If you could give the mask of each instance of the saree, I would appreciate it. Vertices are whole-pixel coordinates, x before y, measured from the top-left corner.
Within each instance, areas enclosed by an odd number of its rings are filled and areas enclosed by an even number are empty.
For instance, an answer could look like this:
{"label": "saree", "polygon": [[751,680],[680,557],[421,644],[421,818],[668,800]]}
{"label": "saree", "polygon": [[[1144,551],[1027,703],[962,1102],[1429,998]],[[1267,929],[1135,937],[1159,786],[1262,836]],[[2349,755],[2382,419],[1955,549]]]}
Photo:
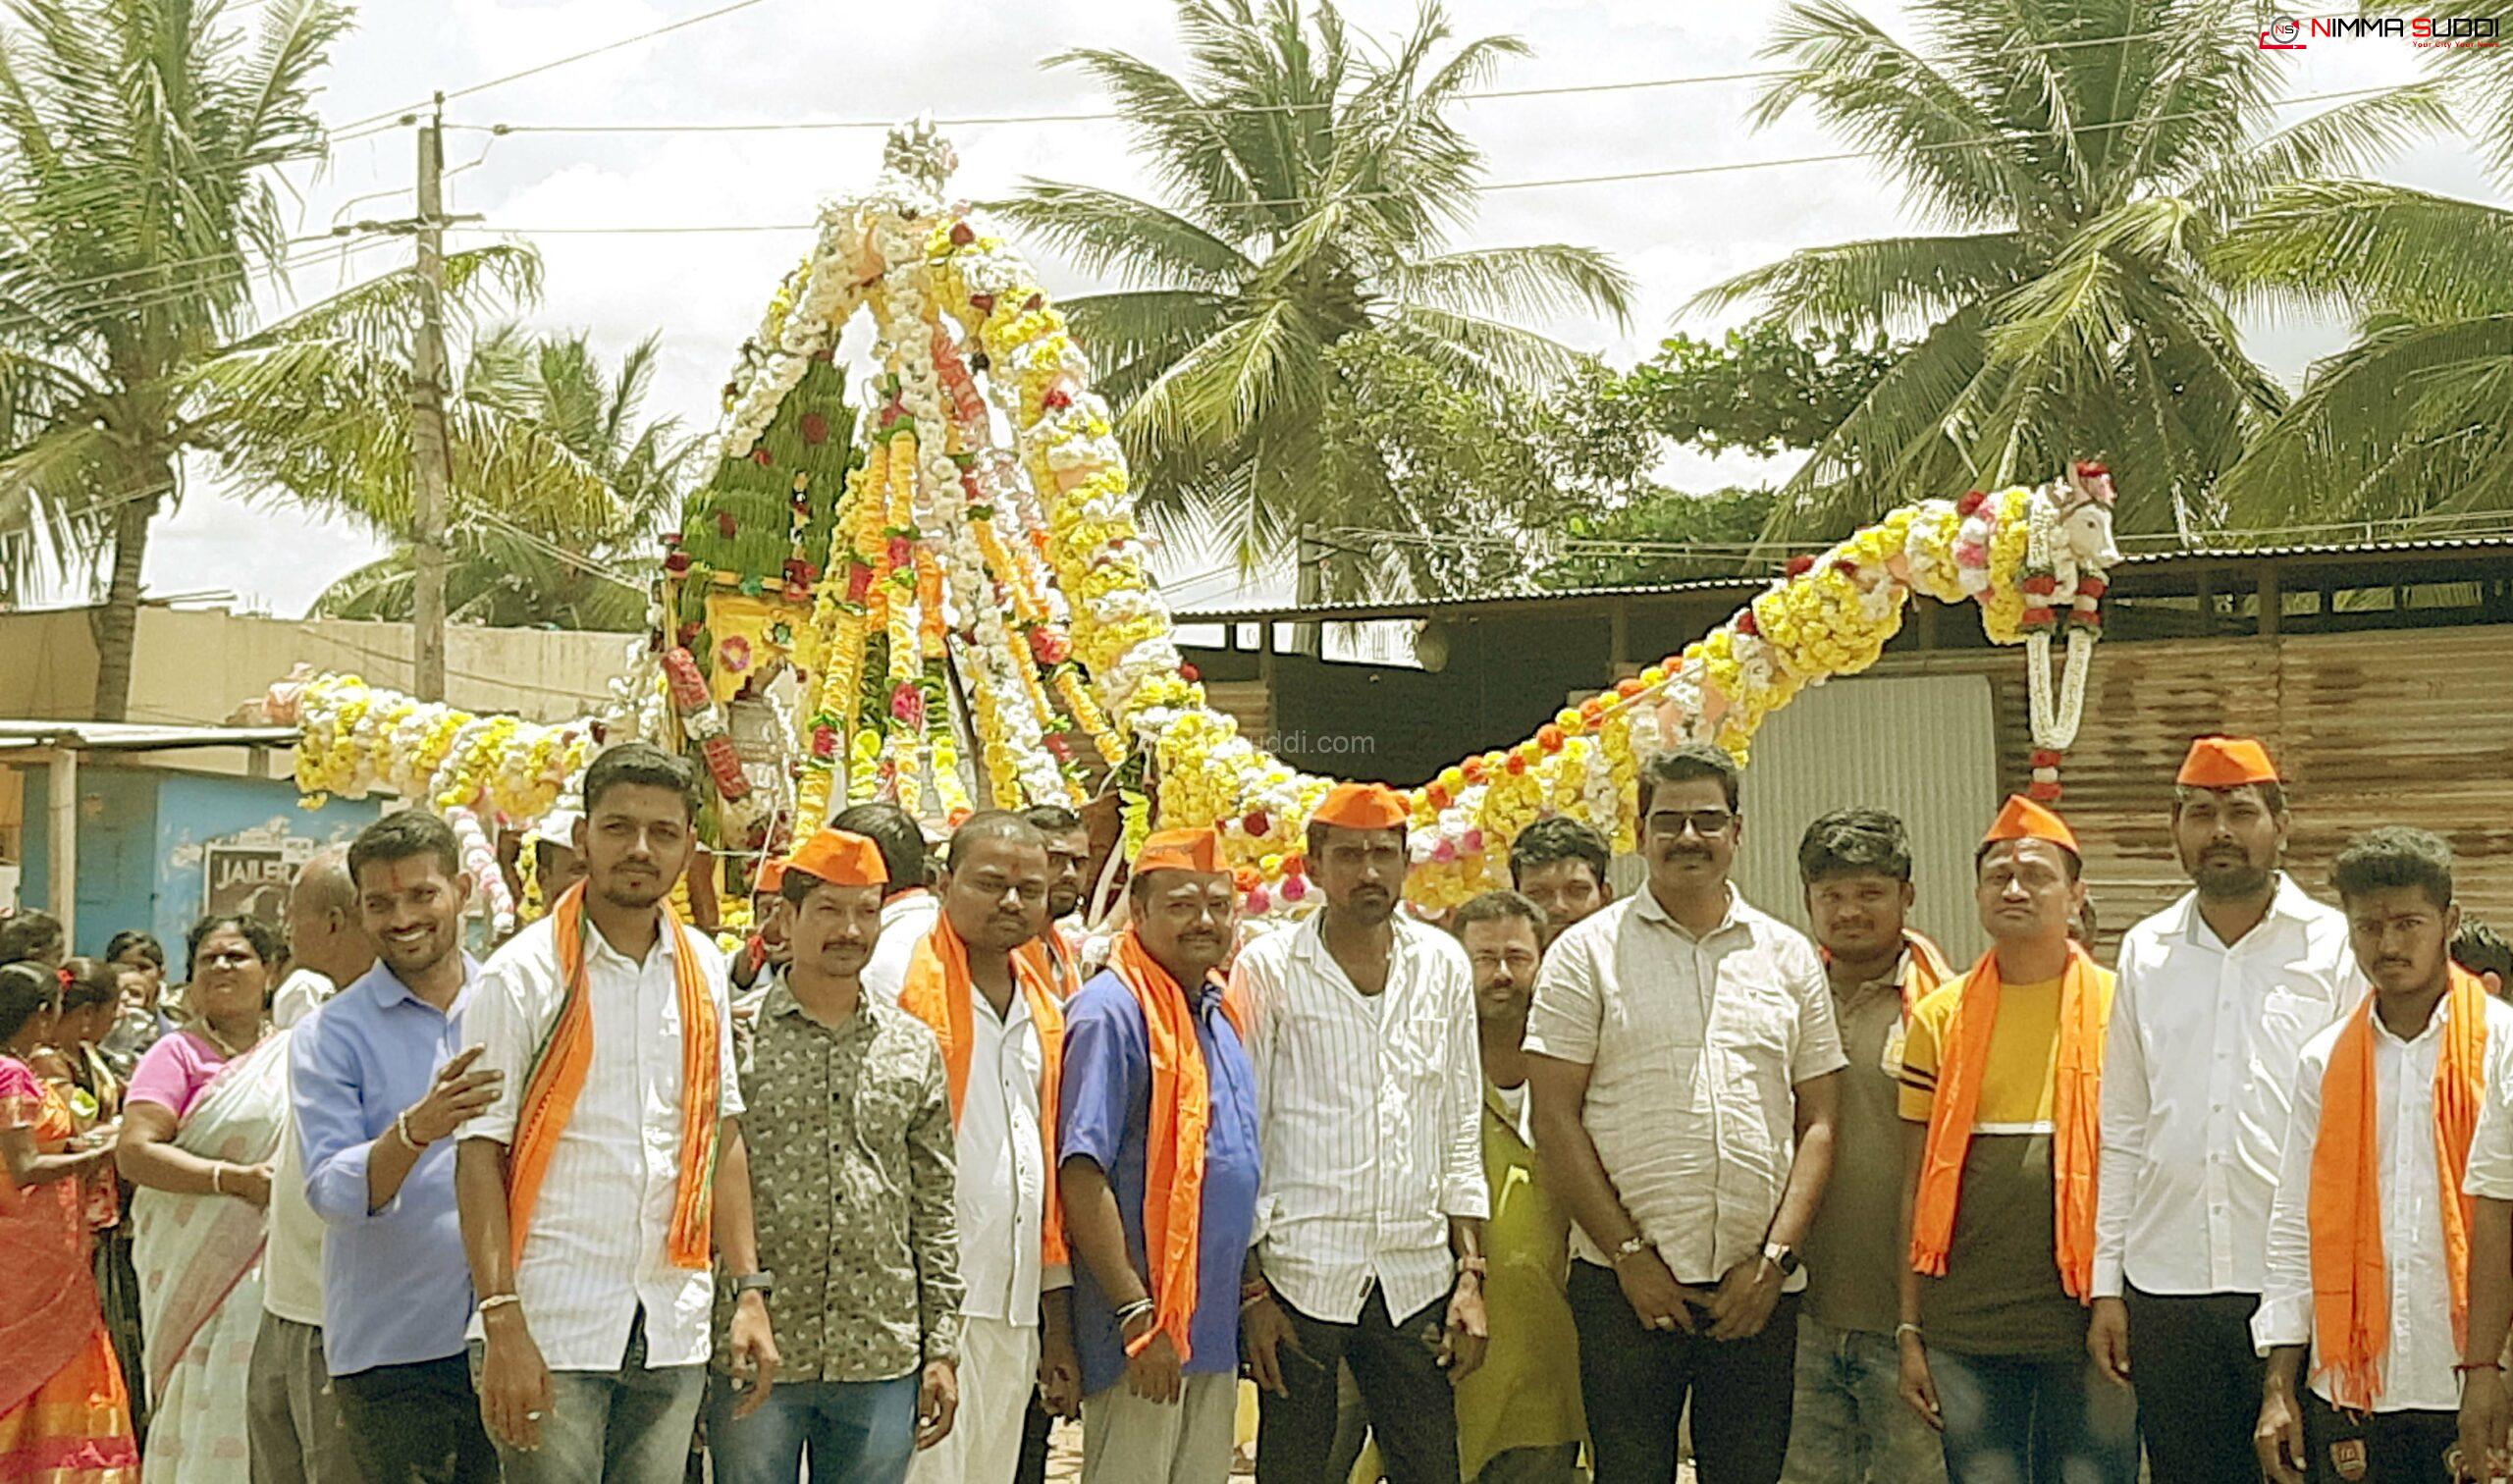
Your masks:
{"label": "saree", "polygon": [[[248,1362],[262,1313],[261,1260],[266,1235],[266,1212],[239,1198],[140,1189],[134,1196],[131,1216],[145,1336],[144,1368],[152,1404],[142,1476],[151,1484],[249,1484],[245,1420]],[[178,1127],[173,1145],[201,1158],[250,1166],[273,1160],[287,1118],[287,1033],[275,1031],[249,1051],[226,1064],[199,1093]]]}
{"label": "saree", "polygon": [[[121,1373],[88,1272],[88,1243],[80,1180],[63,1180],[17,1191],[0,1184],[0,1258],[20,1292],[34,1299],[0,1309],[0,1480],[39,1480],[46,1484],[127,1484],[138,1478],[138,1453]],[[20,1061],[0,1058],[0,1126],[27,1128],[39,1152],[60,1153],[77,1131],[73,1114],[58,1089],[42,1086]]]}

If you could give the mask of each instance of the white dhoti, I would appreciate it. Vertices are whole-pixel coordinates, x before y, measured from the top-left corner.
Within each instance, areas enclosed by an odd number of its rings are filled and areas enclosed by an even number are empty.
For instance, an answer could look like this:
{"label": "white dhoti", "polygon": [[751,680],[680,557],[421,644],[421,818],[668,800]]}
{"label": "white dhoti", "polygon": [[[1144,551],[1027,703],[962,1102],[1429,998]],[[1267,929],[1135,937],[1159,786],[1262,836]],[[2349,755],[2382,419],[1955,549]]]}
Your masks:
{"label": "white dhoti", "polygon": [[968,1316],[964,1321],[957,1374],[959,1402],[952,1432],[934,1448],[918,1453],[908,1474],[909,1484],[1012,1484],[1017,1471],[1030,1402],[1036,1388],[1041,1352],[1041,1330],[1035,1326],[1016,1326],[997,1320]]}
{"label": "white dhoti", "polygon": [[1163,1404],[1136,1397],[1122,1380],[1084,1402],[1084,1484],[1227,1484],[1233,1460],[1238,1388],[1237,1375],[1211,1374],[1186,1377],[1181,1402]]}

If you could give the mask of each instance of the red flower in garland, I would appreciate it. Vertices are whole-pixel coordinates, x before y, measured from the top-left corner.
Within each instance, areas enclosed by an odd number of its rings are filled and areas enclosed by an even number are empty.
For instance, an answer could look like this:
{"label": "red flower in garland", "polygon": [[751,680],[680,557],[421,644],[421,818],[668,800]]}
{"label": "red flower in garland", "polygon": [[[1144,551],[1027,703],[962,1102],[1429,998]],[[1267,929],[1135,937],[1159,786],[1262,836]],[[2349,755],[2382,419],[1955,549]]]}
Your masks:
{"label": "red flower in garland", "polygon": [[836,749],[838,733],[833,725],[822,724],[814,728],[812,736],[812,754],[815,759],[826,761],[833,759]]}
{"label": "red flower in garland", "polygon": [[1043,626],[1029,630],[1029,643],[1035,658],[1040,664],[1050,666],[1064,662],[1070,656],[1070,642],[1062,635]]}
{"label": "red flower in garland", "polygon": [[1191,683],[1201,682],[1201,670],[1191,662],[1182,662],[1179,667],[1178,672],[1182,678]]}
{"label": "red flower in garland", "polygon": [[2056,781],[2034,780],[2027,789],[2027,796],[2039,803],[2050,804],[2059,802],[2063,794],[2060,784]]}
{"label": "red flower in garland", "polygon": [[716,525],[721,537],[730,539],[735,535],[739,527],[738,519],[729,511],[720,509],[716,515]]}
{"label": "red flower in garland", "polygon": [[806,412],[800,420],[799,428],[804,442],[809,446],[818,447],[827,441],[829,430],[827,418],[818,412]]}
{"label": "red flower in garland", "polygon": [[1758,622],[1751,608],[1739,609],[1733,621],[1733,626],[1739,633],[1759,638]]}
{"label": "red flower in garland", "polygon": [[1793,579],[1804,575],[1812,570],[1815,564],[1815,557],[1802,554],[1790,558],[1786,565],[1786,575]]}
{"label": "red flower in garland", "polygon": [[868,598],[874,575],[874,568],[859,560],[852,560],[850,564],[846,594],[846,601],[853,604],[862,604]]}
{"label": "red flower in garland", "polygon": [[1958,500],[1955,506],[1959,515],[1967,518],[1976,513],[1987,499],[1986,495],[1978,490],[1972,490]]}
{"label": "red flower in garland", "polygon": [[922,729],[925,719],[925,699],[922,691],[914,681],[900,683],[893,691],[891,708],[893,716],[903,725],[911,729]]}

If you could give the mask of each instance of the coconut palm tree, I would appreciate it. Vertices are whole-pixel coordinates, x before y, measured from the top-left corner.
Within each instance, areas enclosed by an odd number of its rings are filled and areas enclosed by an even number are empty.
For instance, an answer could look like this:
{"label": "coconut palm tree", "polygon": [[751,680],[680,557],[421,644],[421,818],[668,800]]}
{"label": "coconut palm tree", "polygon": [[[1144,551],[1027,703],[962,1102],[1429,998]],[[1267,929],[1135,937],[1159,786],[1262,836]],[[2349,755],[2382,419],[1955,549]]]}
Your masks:
{"label": "coconut palm tree", "polygon": [[[125,716],[141,575],[153,520],[180,499],[195,469],[223,461],[249,489],[335,506],[379,483],[323,455],[275,455],[315,431],[358,426],[407,400],[407,384],[379,381],[380,353],[414,321],[415,274],[405,271],[363,283],[271,326],[259,322],[255,287],[284,291],[290,252],[274,184],[281,164],[321,158],[324,136],[312,106],[317,77],[348,18],[338,0],[270,0],[244,30],[221,18],[222,0],[11,0],[0,27],[0,602],[14,602],[38,582],[104,583],[95,716],[108,720]],[[599,482],[543,457],[544,446],[513,439],[501,451],[524,495],[599,508]],[[457,307],[490,292],[528,294],[537,275],[529,253],[494,248],[448,263]]]}
{"label": "coconut palm tree", "polygon": [[[631,348],[614,371],[606,371],[581,333],[538,338],[508,324],[491,330],[474,344],[455,390],[458,422],[476,402],[501,423],[541,427],[599,480],[612,498],[600,519],[561,533],[533,529],[539,510],[509,507],[499,488],[461,488],[454,492],[455,522],[449,534],[448,613],[453,620],[490,625],[632,630],[644,625],[655,537],[676,511],[700,439],[681,434],[676,419],[639,421],[659,356],[653,336]],[[394,552],[337,581],[316,600],[314,612],[332,616],[407,621],[412,611],[415,558],[406,538]]]}
{"label": "coconut palm tree", "polygon": [[1761,92],[1754,118],[1766,124],[1803,103],[1858,148],[1873,151],[1931,233],[1804,250],[1713,288],[1697,302],[1708,307],[1751,300],[1788,327],[1918,335],[1916,344],[1788,482],[1769,530],[1774,537],[1825,538],[1910,498],[2049,475],[2074,456],[2104,454],[2119,471],[2123,531],[2192,530],[2215,521],[2211,487],[2286,404],[2280,386],[2243,351],[2209,253],[2225,231],[2275,186],[2353,169],[2444,122],[2443,98],[2429,84],[2359,98],[2274,128],[2277,53],[2260,50],[2248,0],[2087,0],[2063,6],[2017,6],[2006,0],[1916,0],[1925,47],[1908,47],[1839,0],[1804,0],[1789,11],[1769,51],[1789,67]]}
{"label": "coconut palm tree", "polygon": [[[2211,260],[2234,282],[2271,302],[2350,311],[2358,317],[2358,343],[2316,365],[2303,392],[2219,487],[2234,524],[2278,527],[2298,520],[2372,519],[2513,510],[2513,210],[2373,180],[2298,183],[2272,191],[2219,245]],[[2513,187],[2513,69],[2492,49],[2439,51],[2434,72],[2498,181]]]}
{"label": "coconut palm tree", "polygon": [[1220,530],[1246,565],[1280,552],[1299,523],[1330,512],[1340,524],[1412,523],[1370,489],[1321,481],[1316,427],[1340,388],[1331,348],[1355,336],[1382,336],[1391,351],[1427,361],[1460,386],[1492,400],[1536,392],[1577,361],[1570,349],[1512,321],[1526,314],[1601,310],[1620,319],[1630,306],[1631,280],[1599,251],[1561,243],[1450,251],[1449,237],[1472,216],[1484,158],[1447,117],[1458,97],[1527,49],[1517,37],[1489,36],[1458,43],[1438,7],[1423,8],[1407,36],[1383,49],[1352,33],[1331,4],[1305,9],[1295,0],[1178,0],[1191,67],[1174,76],[1123,50],[1080,49],[1049,62],[1081,68],[1107,87],[1162,192],[1157,202],[1087,186],[1035,183],[998,212],[1122,288],[1065,302],[1115,404],[1145,509],[1165,530]]}

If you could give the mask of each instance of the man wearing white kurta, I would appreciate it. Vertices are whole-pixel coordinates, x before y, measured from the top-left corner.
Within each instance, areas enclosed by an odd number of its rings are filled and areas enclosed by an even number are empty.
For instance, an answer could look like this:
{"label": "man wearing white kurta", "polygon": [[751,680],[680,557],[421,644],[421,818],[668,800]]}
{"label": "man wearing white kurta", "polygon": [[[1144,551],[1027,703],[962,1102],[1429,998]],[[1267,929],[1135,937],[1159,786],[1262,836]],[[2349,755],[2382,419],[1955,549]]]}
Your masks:
{"label": "man wearing white kurta", "polygon": [[[992,813],[971,817],[953,836],[934,926],[895,990],[901,1008],[938,1027],[947,1071],[966,1077],[956,1089],[956,1211],[965,1296],[958,1378],[960,1401],[952,1431],[911,1464],[910,1484],[1010,1484],[1019,1463],[1024,1427],[1034,1391],[1042,1391],[1050,1409],[1069,1416],[1079,1404],[1079,1369],[1070,1335],[1068,1265],[1043,1261],[1049,1172],[1041,1122],[1048,1041],[1061,1035],[1060,1020],[1043,1026],[1022,976],[1039,972],[1015,962],[1015,951],[1044,928],[1049,866],[1040,832],[1015,815]],[[968,1037],[964,1062],[950,1042],[962,1025]],[[965,1022],[955,1020],[945,999],[965,1002]]]}
{"label": "man wearing white kurta", "polygon": [[2112,1377],[2134,1385],[2151,1466],[2160,1483],[2242,1477],[2255,1466],[2248,1428],[2257,1413],[2264,1372],[2248,1328],[2262,1290],[2269,1214],[2303,1043],[2360,1000],[2367,986],[2348,947],[2344,916],[2310,897],[2278,868],[2290,827],[2286,795],[2263,746],[2250,738],[2199,737],[2178,773],[2170,822],[2177,857],[2195,886],[2169,908],[2134,926],[2123,938],[2106,1059],[2090,1349]]}

